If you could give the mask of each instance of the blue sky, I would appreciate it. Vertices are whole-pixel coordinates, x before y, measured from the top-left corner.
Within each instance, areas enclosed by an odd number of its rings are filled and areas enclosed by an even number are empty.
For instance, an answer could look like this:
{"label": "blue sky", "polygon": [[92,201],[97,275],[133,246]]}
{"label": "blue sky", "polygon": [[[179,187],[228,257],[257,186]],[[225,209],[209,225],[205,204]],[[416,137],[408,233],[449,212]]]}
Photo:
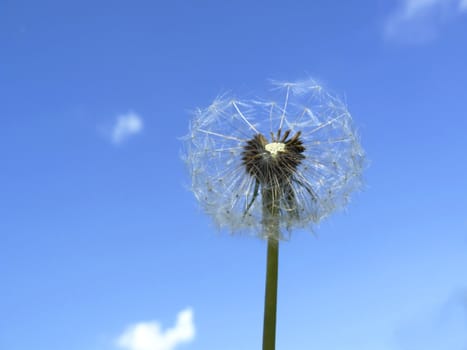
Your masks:
{"label": "blue sky", "polygon": [[268,79],[292,80],[313,76],[345,100],[358,128],[369,160],[364,191],[355,195],[347,211],[336,214],[315,228],[316,236],[304,231],[294,231],[291,241],[281,244],[277,340],[277,349],[416,350],[429,349],[463,350],[467,345],[467,188],[466,184],[467,10],[466,0],[336,1],[106,1],[45,1],[5,0],[0,2],[0,160],[0,349],[94,350],[259,349],[261,342],[266,245],[260,239],[217,233],[188,190],[188,177],[180,157],[180,137],[187,133],[192,110],[207,106],[219,93],[228,90],[241,95],[266,89]]}

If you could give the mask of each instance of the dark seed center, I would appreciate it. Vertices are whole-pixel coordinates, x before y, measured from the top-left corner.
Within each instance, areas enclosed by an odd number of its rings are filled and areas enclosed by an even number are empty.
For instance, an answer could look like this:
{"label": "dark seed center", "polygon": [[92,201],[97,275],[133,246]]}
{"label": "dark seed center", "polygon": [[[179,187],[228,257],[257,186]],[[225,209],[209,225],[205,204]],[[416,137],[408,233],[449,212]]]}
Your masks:
{"label": "dark seed center", "polygon": [[257,134],[245,144],[242,154],[242,163],[245,167],[247,173],[258,181],[262,186],[271,186],[283,184],[284,182],[289,181],[291,176],[295,173],[305,156],[303,155],[305,148],[300,137],[301,133],[297,132],[293,137],[289,138],[291,130],[287,130],[282,136],[280,128],[276,134],[271,133],[271,143],[261,134]]}

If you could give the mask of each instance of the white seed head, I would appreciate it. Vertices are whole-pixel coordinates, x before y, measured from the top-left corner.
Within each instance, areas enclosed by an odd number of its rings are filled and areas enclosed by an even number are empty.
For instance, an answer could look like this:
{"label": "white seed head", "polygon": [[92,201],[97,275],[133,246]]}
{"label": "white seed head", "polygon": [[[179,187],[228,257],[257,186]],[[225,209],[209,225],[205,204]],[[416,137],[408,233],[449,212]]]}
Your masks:
{"label": "white seed head", "polygon": [[[289,83],[276,83],[270,97],[265,100],[240,100],[225,96],[218,97],[209,107],[197,111],[190,125],[189,133],[185,138],[185,150],[184,157],[191,175],[192,189],[197,200],[220,228],[228,228],[233,232],[247,232],[263,237],[267,236],[263,211],[263,188],[272,189],[277,196],[274,200],[279,218],[280,239],[294,227],[312,227],[316,223],[336,210],[346,205],[352,192],[360,188],[364,159],[364,153],[352,125],[352,118],[345,105],[312,80]],[[270,157],[264,157],[269,151]]]}

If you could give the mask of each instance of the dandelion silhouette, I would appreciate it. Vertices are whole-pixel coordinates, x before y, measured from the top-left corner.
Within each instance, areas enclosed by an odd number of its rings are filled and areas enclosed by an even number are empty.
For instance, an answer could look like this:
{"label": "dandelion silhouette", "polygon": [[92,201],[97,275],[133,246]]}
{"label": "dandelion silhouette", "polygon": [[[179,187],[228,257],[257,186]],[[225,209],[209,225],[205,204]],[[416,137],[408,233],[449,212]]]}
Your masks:
{"label": "dandelion silhouette", "polygon": [[352,118],[345,105],[338,99],[327,92],[312,79],[297,82],[273,83],[272,100],[257,99],[241,100],[225,95],[218,97],[207,109],[198,109],[190,125],[190,131],[185,139],[186,147],[185,159],[188,165],[192,181],[192,191],[205,210],[220,228],[227,228],[234,233],[249,233],[268,240],[268,246],[263,349],[271,350],[275,348],[278,250],[279,241],[289,238],[291,230],[298,227],[311,227],[335,210],[346,206],[350,193],[360,187],[364,154],[352,125]]}

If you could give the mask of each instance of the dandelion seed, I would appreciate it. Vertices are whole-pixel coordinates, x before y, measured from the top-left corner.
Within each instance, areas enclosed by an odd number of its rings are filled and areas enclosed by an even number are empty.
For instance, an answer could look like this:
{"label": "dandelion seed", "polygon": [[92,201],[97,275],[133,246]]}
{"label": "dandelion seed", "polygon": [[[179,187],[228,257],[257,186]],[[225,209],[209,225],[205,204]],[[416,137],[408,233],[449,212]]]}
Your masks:
{"label": "dandelion seed", "polygon": [[[279,98],[270,100],[239,100],[223,96],[217,99],[207,108],[198,110],[191,124],[190,131],[185,140],[187,150],[185,155],[192,177],[192,189],[206,211],[220,228],[227,228],[234,232],[248,232],[264,238],[287,239],[293,227],[311,227],[336,210],[345,206],[351,192],[360,187],[364,154],[352,125],[351,115],[344,104],[311,79],[297,82],[274,83],[274,93]],[[271,222],[263,210],[264,205],[270,206],[278,218],[278,229],[271,231],[267,224]]]}

